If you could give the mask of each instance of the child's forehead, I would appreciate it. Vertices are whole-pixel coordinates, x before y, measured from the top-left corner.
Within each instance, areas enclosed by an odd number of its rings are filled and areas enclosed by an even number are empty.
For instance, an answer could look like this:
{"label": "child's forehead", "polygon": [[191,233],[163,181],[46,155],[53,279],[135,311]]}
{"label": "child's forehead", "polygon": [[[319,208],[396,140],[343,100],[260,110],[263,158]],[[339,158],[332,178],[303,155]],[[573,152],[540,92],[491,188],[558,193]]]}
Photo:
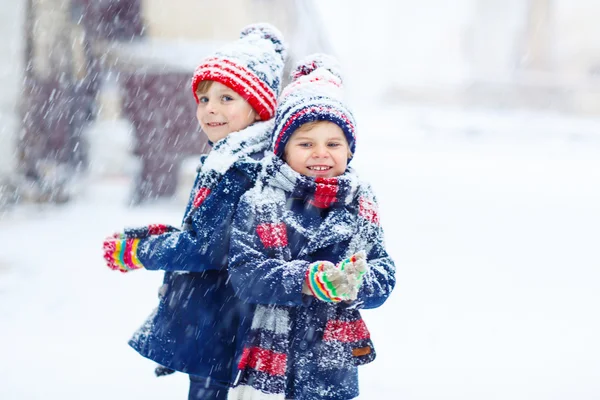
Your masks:
{"label": "child's forehead", "polygon": [[204,94],[209,93],[237,93],[233,89],[219,82],[215,81],[203,81],[203,86],[202,84],[198,86],[198,92]]}
{"label": "child's forehead", "polygon": [[315,138],[319,137],[336,138],[345,139],[345,136],[341,128],[336,124],[332,122],[328,121],[313,121],[303,124],[297,128],[292,135],[292,138],[305,137],[310,137]]}

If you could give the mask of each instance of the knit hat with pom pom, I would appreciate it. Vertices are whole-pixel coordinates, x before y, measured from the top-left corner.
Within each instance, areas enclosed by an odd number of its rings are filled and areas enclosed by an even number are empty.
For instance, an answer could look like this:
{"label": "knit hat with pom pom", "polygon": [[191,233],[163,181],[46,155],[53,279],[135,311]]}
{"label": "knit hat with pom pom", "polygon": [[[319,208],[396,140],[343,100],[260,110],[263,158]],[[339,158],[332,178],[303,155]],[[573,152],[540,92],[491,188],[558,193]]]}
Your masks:
{"label": "knit hat with pom pom", "polygon": [[200,82],[207,80],[215,81],[227,86],[244,98],[253,108],[262,120],[269,120],[275,115],[276,102],[280,89],[286,54],[287,50],[281,32],[272,25],[265,23],[251,24],[243,29],[238,40],[225,46],[203,61],[196,69],[192,79],[192,89],[196,102],[198,103],[197,89]]}
{"label": "knit hat with pom pom", "polygon": [[338,125],[342,130],[348,142],[351,153],[355,152],[355,124],[354,117],[344,103],[342,80],[338,62],[334,57],[323,54],[314,54],[302,60],[291,74],[292,82],[284,88],[277,109],[273,139],[273,151],[277,156],[282,157],[287,143],[295,130],[305,123],[316,121],[329,121]]}

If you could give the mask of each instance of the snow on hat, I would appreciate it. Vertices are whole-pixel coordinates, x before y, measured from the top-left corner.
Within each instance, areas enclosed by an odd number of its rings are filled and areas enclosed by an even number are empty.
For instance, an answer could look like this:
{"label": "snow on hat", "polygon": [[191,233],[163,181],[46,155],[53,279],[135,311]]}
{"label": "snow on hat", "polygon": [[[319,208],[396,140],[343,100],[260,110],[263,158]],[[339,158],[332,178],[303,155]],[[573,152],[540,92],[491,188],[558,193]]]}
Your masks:
{"label": "snow on hat", "polygon": [[246,100],[258,114],[261,120],[268,120],[275,115],[276,101],[280,89],[285,57],[287,52],[281,31],[267,23],[250,24],[243,29],[238,40],[225,46],[203,61],[196,69],[192,79],[192,92],[198,104],[197,87],[201,81],[209,80],[218,82],[232,89]]}
{"label": "snow on hat", "polygon": [[277,109],[273,139],[273,151],[280,158],[283,154],[287,143],[294,131],[306,123],[316,121],[329,121],[338,125],[342,130],[348,142],[350,151],[353,155],[355,148],[355,123],[353,115],[344,103],[343,88],[341,74],[337,60],[331,56],[323,54],[314,54],[302,60],[291,74],[292,82],[284,88]]}

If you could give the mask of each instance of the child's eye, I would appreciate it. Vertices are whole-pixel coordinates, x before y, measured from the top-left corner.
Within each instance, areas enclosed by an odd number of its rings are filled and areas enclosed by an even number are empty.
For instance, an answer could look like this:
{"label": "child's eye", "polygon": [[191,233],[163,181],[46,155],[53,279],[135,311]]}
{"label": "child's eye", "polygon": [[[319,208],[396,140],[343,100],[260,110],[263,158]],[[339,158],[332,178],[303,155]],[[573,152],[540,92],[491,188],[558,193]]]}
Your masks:
{"label": "child's eye", "polygon": [[200,96],[202,97],[199,97],[199,103],[207,103],[209,101],[208,97],[204,96]]}
{"label": "child's eye", "polygon": [[302,147],[308,148],[311,147],[312,144],[307,142],[302,142],[304,143],[299,143],[299,146]]}
{"label": "child's eye", "polygon": [[234,100],[232,96],[227,95],[223,95],[222,98],[223,101],[226,102]]}
{"label": "child's eye", "polygon": [[331,147],[336,148],[334,147],[338,147],[342,144],[335,142],[333,143],[329,143],[328,146]]}

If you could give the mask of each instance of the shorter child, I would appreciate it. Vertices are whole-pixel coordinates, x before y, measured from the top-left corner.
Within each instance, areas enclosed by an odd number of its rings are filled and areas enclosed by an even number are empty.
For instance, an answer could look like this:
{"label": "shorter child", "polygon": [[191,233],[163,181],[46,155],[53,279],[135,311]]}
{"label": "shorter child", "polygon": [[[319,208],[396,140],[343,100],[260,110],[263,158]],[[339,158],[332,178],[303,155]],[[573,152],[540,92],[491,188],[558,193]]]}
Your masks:
{"label": "shorter child", "polygon": [[375,356],[369,333],[358,309],[379,307],[389,296],[395,284],[395,266],[385,249],[375,198],[369,186],[360,181],[347,165],[355,151],[355,125],[353,116],[342,101],[342,81],[331,57],[315,54],[298,66],[289,85],[283,91],[277,111],[271,154],[262,160],[263,169],[254,187],[244,194],[235,213],[231,238],[229,272],[237,297],[255,307],[251,321],[241,321],[237,346],[238,376],[229,394],[229,400],[243,400],[256,398],[310,400],[318,399],[345,400],[359,396],[357,366],[371,362]]}

